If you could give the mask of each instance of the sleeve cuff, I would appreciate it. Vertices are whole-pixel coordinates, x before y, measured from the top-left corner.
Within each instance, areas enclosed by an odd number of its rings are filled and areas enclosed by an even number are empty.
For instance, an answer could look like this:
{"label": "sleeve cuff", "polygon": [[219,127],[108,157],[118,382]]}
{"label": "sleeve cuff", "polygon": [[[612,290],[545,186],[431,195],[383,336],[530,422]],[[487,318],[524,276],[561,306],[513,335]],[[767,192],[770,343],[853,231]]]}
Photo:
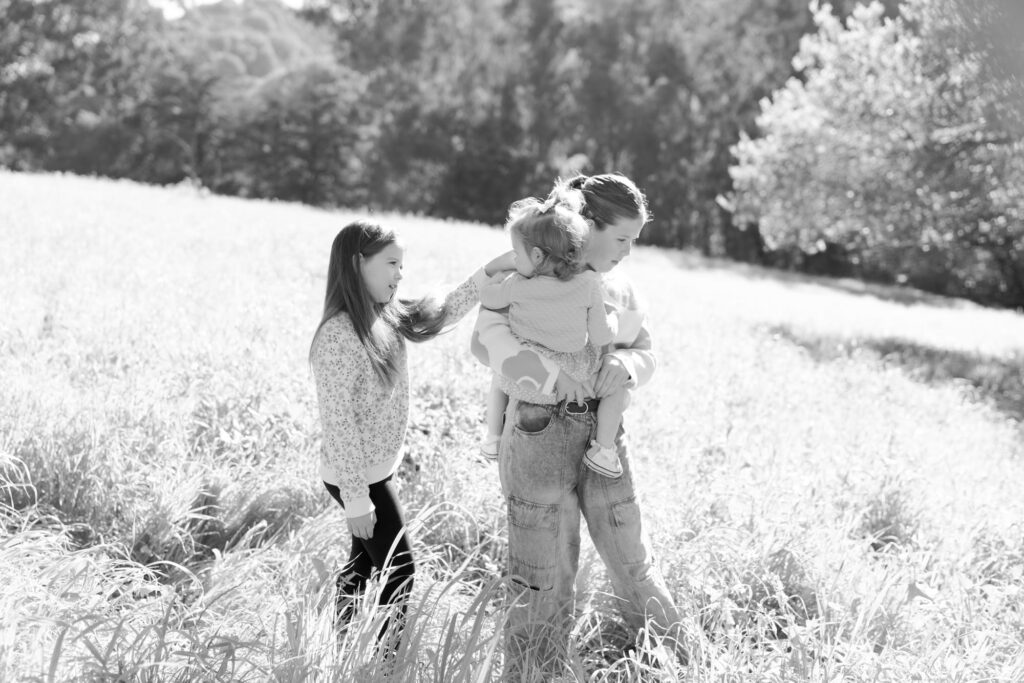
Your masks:
{"label": "sleeve cuff", "polygon": [[624,354],[615,354],[617,358],[621,361],[629,376],[629,378],[626,384],[626,388],[633,389],[637,387],[637,375],[634,362],[632,358],[630,358]]}
{"label": "sleeve cuff", "polygon": [[487,276],[483,267],[481,267],[475,272],[474,272],[470,278],[474,283],[479,291],[489,282],[491,278]]}
{"label": "sleeve cuff", "polygon": [[346,502],[344,509],[345,516],[350,519],[363,516],[375,510],[375,508],[368,495]]}

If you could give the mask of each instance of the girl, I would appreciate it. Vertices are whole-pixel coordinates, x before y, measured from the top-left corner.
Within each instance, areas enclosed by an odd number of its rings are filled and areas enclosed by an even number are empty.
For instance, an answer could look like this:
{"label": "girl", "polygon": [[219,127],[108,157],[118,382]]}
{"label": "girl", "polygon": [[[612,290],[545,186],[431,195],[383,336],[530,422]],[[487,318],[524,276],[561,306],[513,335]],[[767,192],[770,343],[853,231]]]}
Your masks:
{"label": "girl", "polygon": [[400,622],[405,613],[405,599],[411,590],[414,566],[400,503],[390,480],[400,460],[400,450],[406,430],[409,405],[409,384],[405,341],[427,341],[463,317],[478,301],[479,290],[489,277],[513,266],[510,253],[493,260],[452,291],[443,301],[397,299],[396,294],[402,276],[404,251],[394,232],[359,220],[343,228],[334,240],[330,254],[323,317],[312,339],[309,356],[316,384],[323,438],[320,474],[330,495],[342,506],[351,536],[351,553],[337,580],[340,624],[350,621],[357,599],[374,569],[379,572],[389,563],[389,574],[380,594],[380,603],[397,606]]}
{"label": "girl", "polygon": [[[481,304],[488,309],[499,310],[507,307],[511,331],[521,339],[541,345],[541,350],[577,381],[584,382],[598,369],[599,357],[595,351],[611,343],[617,330],[617,317],[606,315],[600,276],[594,271],[584,271],[583,256],[588,227],[577,209],[529,198],[512,204],[508,227],[514,248],[516,271],[502,282],[486,286],[481,292]],[[583,459],[585,464],[598,473],[615,478],[623,474],[615,447],[615,441],[628,395],[624,389],[589,403],[571,404],[569,409],[583,412],[595,408],[597,418],[596,435]],[[482,450],[485,457],[496,459],[507,398],[500,375],[496,375],[489,395],[487,418],[489,434]]]}

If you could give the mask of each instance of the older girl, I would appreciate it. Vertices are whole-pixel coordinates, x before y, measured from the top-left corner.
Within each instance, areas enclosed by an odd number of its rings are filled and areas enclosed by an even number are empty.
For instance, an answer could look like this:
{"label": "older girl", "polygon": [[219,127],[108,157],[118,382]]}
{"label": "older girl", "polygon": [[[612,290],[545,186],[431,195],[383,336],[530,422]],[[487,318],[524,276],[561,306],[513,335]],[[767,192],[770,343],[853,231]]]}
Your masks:
{"label": "older girl", "polygon": [[323,316],[311,342],[310,359],[316,383],[323,437],[320,473],[328,492],[343,508],[351,536],[351,553],[337,580],[339,620],[344,625],[351,617],[354,603],[374,570],[390,569],[379,598],[383,604],[397,604],[400,616],[405,614],[405,598],[411,590],[414,566],[401,505],[390,480],[399,462],[409,412],[409,384],[405,340],[420,342],[430,339],[462,318],[478,302],[480,289],[488,277],[512,267],[511,255],[499,256],[458,286],[441,302],[432,299],[406,300],[396,296],[403,274],[404,250],[395,233],[370,222],[358,221],[343,228],[334,239],[330,255]]}

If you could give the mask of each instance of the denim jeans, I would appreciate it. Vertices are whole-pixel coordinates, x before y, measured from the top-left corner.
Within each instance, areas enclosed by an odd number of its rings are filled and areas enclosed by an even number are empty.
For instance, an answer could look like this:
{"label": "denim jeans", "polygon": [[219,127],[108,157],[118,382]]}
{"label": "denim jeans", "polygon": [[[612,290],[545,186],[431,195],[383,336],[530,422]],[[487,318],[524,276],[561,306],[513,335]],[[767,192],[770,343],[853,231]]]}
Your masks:
{"label": "denim jeans", "polygon": [[596,430],[596,416],[593,412],[578,415],[565,412],[563,407],[532,404],[513,399],[509,402],[499,453],[499,475],[507,506],[509,536],[508,569],[513,581],[525,589],[510,610],[506,644],[506,675],[513,680],[537,680],[562,668],[573,618],[575,584],[580,552],[580,519],[582,513],[595,547],[607,568],[625,620],[638,631],[648,621],[664,634],[676,633],[680,616],[651,552],[636,499],[624,428],[620,427],[615,443],[624,471],[622,478],[608,478],[587,468],[581,460]]}

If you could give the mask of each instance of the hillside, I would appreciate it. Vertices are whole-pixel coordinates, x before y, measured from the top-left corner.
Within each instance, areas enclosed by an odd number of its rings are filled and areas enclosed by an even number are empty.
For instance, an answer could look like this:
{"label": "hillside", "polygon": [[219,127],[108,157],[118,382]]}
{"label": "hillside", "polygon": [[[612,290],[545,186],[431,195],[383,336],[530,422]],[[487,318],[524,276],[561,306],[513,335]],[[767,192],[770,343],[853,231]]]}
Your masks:
{"label": "hillside", "polygon": [[[353,214],[106,180],[0,172],[0,515],[0,607],[7,616],[0,641],[0,680],[67,680],[147,672],[155,679],[291,680],[374,677],[356,634],[336,647],[323,604],[346,548],[343,521],[314,478],[319,426],[306,352],[319,315],[329,242]],[[652,384],[637,392],[627,416],[647,525],[671,588],[684,612],[695,655],[691,680],[918,680],[1024,679],[1024,499],[1018,491],[1024,476],[1024,315],[911,291],[805,277],[701,259],[687,253],[639,247],[621,267],[647,302],[660,365]],[[398,680],[461,680],[499,661],[501,637],[495,633],[504,539],[503,507],[495,470],[475,460],[489,375],[468,356],[469,320],[451,334],[410,350],[414,410],[401,486],[413,523],[421,572],[408,666]],[[405,236],[407,293],[455,282],[507,246],[504,233],[484,226],[378,214]],[[593,680],[631,680],[643,668],[622,651],[623,630],[600,593],[608,588],[599,559],[588,544],[580,584],[579,667]]]}

